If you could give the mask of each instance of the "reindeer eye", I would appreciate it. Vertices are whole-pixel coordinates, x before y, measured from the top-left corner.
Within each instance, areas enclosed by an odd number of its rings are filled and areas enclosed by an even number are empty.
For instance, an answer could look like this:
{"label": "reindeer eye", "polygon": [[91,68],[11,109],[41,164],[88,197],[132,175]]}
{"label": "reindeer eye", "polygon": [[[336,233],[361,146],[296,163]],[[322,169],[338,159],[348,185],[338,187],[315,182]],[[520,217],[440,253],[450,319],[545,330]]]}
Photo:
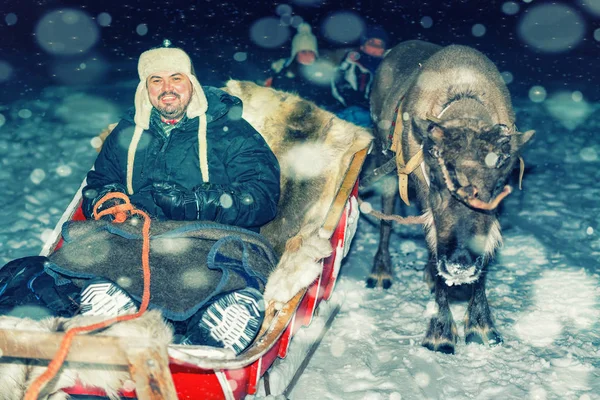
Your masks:
{"label": "reindeer eye", "polygon": [[436,146],[434,146],[429,149],[429,153],[432,157],[437,158],[438,158],[441,156],[441,152],[439,148]]}
{"label": "reindeer eye", "polygon": [[496,168],[501,168],[511,156],[508,154],[501,154],[498,159],[496,163]]}
{"label": "reindeer eye", "polygon": [[501,134],[504,135],[508,135],[510,132],[510,130],[508,126],[504,124],[497,124],[498,127]]}

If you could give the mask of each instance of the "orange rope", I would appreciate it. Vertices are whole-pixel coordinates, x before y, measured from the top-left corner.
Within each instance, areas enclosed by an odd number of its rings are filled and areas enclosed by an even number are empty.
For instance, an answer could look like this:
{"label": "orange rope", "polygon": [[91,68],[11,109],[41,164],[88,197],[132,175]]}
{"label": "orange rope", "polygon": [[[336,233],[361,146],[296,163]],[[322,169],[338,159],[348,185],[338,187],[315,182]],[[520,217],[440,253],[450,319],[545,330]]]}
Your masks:
{"label": "orange rope", "polygon": [[[367,212],[361,210],[361,212],[371,215],[376,218],[382,220],[393,221],[405,225],[409,225],[424,224],[426,220],[423,215],[417,216],[408,216],[404,217],[399,215],[393,214],[386,214],[380,211],[372,209]],[[359,206],[365,202],[359,198],[358,201]]]}
{"label": "orange rope", "polygon": [[[134,314],[118,316],[101,322],[85,326],[76,327],[68,330],[64,336],[59,349],[43,374],[38,377],[30,386],[25,395],[24,400],[36,400],[40,392],[45,385],[54,378],[62,366],[68,354],[74,336],[83,332],[90,332],[104,328],[118,322],[126,321],[135,319],[139,317],[147,310],[150,297],[150,272],[149,261],[150,239],[150,217],[144,212],[134,208],[126,194],[120,193],[109,193],[97,202],[93,210],[93,215],[95,219],[111,214],[115,216],[113,223],[123,223],[127,218],[127,211],[132,215],[140,215],[144,218],[143,233],[142,265],[143,269],[144,285],[141,305],[138,312]],[[98,213],[97,210],[100,204],[110,199],[116,198],[123,200],[125,204],[119,204],[102,211]]]}

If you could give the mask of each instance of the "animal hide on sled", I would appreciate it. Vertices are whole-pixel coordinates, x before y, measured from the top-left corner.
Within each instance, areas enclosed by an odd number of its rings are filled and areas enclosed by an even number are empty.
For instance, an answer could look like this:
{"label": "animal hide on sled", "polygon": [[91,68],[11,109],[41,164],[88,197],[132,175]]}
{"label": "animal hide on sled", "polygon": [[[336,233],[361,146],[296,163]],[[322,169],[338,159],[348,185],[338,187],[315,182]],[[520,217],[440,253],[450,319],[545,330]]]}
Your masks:
{"label": "animal hide on sled", "polygon": [[243,116],[264,138],[278,159],[281,170],[281,193],[277,217],[260,230],[267,238],[281,257],[277,267],[270,277],[265,290],[265,300],[286,303],[300,290],[313,282],[322,270],[318,260],[331,254],[332,250],[327,235],[319,232],[353,155],[370,144],[372,136],[369,130],[345,121],[294,94],[256,85],[252,82],[229,80],[223,90],[241,99],[243,103]]}
{"label": "animal hide on sled", "polygon": [[[40,395],[39,399],[46,400],[62,400],[70,397],[62,389],[74,386],[77,381],[86,386],[93,386],[103,389],[111,400],[119,399],[118,391],[132,383],[128,369],[105,365],[84,366],[80,363],[70,364],[66,362],[55,378],[45,386]],[[166,346],[172,342],[173,333],[171,329],[163,320],[159,311],[148,311],[139,318],[113,325],[99,334],[106,336],[121,337],[124,343],[138,344],[145,339],[150,339],[162,346]],[[27,389],[46,369],[46,363],[38,363],[34,360],[1,357],[0,362],[0,400],[19,400],[23,398]],[[62,332],[74,327],[87,325],[101,321],[104,317],[78,316],[70,319],[62,318],[48,318],[38,321],[29,319],[6,316],[1,316],[0,321],[0,329],[20,330],[46,332]]]}

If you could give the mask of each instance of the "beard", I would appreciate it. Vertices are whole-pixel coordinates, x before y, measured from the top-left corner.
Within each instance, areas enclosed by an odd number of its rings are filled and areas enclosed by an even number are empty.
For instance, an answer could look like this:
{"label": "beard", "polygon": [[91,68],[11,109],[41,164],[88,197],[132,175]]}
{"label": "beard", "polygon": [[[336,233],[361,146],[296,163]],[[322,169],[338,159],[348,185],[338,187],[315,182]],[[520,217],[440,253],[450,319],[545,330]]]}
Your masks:
{"label": "beard", "polygon": [[[181,102],[181,98],[180,95],[174,92],[163,92],[158,98],[159,104],[155,107],[161,116],[166,119],[177,119],[182,118],[191,100],[191,96],[185,104]],[[170,104],[162,105],[160,101],[163,97],[169,95],[173,96],[180,101]]]}

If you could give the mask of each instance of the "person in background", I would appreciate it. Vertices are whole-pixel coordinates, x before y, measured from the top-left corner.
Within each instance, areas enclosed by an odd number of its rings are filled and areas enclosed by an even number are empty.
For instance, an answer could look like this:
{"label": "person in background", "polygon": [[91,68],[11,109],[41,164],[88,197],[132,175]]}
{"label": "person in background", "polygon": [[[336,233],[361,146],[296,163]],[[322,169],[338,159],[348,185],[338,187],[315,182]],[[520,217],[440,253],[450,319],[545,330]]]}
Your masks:
{"label": "person in background", "polygon": [[324,102],[330,98],[329,80],[326,76],[333,70],[333,66],[319,58],[317,40],[310,26],[306,23],[302,23],[297,27],[298,33],[292,38],[291,53],[289,58],[280,59],[272,63],[271,68],[274,74],[266,80],[265,86],[270,86],[276,89],[294,93],[305,99],[315,102],[319,106],[328,106]]}
{"label": "person in background", "polygon": [[369,101],[370,91],[374,76],[377,69],[386,52],[389,41],[388,34],[379,26],[368,26],[361,35],[360,46],[357,50],[352,50],[346,53],[346,54],[337,68],[331,83],[331,93],[339,102],[345,108],[356,106],[369,110]]}

